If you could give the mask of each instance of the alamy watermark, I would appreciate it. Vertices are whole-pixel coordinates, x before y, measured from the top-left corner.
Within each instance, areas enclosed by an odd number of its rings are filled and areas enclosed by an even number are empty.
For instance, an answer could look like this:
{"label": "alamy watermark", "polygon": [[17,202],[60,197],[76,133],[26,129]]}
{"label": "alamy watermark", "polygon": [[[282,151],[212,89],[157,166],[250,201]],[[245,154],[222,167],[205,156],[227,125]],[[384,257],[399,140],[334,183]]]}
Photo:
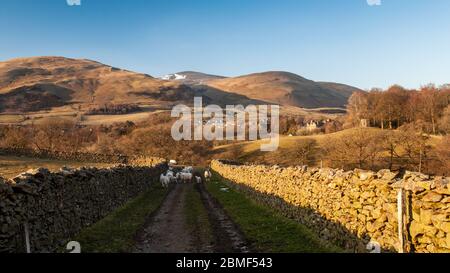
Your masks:
{"label": "alamy watermark", "polygon": [[81,0],[66,0],[67,4],[67,5],[72,6],[80,6],[81,4]]}
{"label": "alamy watermark", "polygon": [[280,107],[277,105],[249,105],[245,107],[242,105],[229,105],[224,109],[217,105],[210,105],[203,108],[203,101],[201,97],[196,97],[194,100],[194,108],[184,105],[177,105],[172,110],[171,117],[180,119],[173,124],[171,132],[173,139],[177,141],[186,140],[194,140],[198,141],[203,140],[212,141],[216,140],[245,141],[267,140],[269,142],[261,144],[261,151],[268,152],[276,151],[279,146],[279,127]]}

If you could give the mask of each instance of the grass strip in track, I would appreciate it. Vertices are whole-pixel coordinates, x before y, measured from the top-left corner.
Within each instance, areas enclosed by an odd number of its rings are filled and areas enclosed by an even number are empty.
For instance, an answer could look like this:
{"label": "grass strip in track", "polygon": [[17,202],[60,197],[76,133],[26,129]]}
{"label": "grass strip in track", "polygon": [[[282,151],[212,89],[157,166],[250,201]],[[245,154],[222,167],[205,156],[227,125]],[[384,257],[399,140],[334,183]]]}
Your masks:
{"label": "grass strip in track", "polygon": [[[208,213],[204,206],[199,192],[195,189],[195,185],[192,186],[187,193],[186,197],[185,214],[187,227],[192,234],[196,238],[198,246],[207,245],[213,244],[214,240],[213,232],[209,218]],[[196,252],[201,252],[205,250],[198,248]]]}
{"label": "grass strip in track", "polygon": [[[222,205],[226,211],[233,220],[240,228],[251,245],[250,246],[253,251],[265,253],[324,253],[343,252],[340,248],[332,246],[325,246],[324,242],[319,239],[316,234],[302,224],[281,215],[273,209],[258,203],[248,197],[244,194],[228,186],[226,180],[215,173],[211,182],[207,184],[207,189]],[[223,191],[222,188],[227,188],[227,191]]]}
{"label": "grass strip in track", "polygon": [[157,210],[163,201],[167,194],[168,190],[163,188],[158,185],[154,185],[146,192],[122,206],[92,226],[81,231],[74,240],[80,243],[82,248],[82,253],[120,253],[129,252],[134,245],[134,238],[136,234],[144,225],[150,214]]}

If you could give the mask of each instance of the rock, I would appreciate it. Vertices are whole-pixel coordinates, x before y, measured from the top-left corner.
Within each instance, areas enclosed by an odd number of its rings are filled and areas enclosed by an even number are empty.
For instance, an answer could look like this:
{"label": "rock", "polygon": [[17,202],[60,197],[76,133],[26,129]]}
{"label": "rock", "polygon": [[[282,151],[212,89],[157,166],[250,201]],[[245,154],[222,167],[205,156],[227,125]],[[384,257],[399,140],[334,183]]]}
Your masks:
{"label": "rock", "polygon": [[426,227],[420,223],[416,221],[413,221],[410,226],[410,234],[413,239],[415,239],[417,236],[422,235],[423,235],[425,231],[424,227]]}
{"label": "rock", "polygon": [[438,229],[432,226],[425,226],[424,229],[424,234],[431,238],[434,238],[435,236],[439,231]]}
{"label": "rock", "polygon": [[432,188],[432,184],[428,181],[418,181],[414,183],[414,186],[419,187],[425,190],[431,190]]}
{"label": "rock", "polygon": [[426,250],[430,253],[434,253],[436,252],[436,248],[435,246],[430,244],[431,245],[427,245]]}
{"label": "rock", "polygon": [[24,182],[20,182],[22,183],[16,184],[13,187],[14,192],[17,193],[33,194],[37,194],[37,189],[31,184]]}
{"label": "rock", "polygon": [[445,188],[437,188],[435,191],[436,193],[444,195],[450,195],[450,186],[447,185]]}
{"label": "rock", "polygon": [[430,178],[430,176],[428,175],[416,172],[414,172],[406,171],[405,174],[404,179],[407,180],[407,179],[415,181],[422,181],[429,180]]}
{"label": "rock", "polygon": [[378,177],[383,180],[388,180],[388,181],[392,180],[397,177],[398,173],[392,172],[389,170],[388,170],[384,169],[386,170],[381,170],[377,173],[377,177]]}
{"label": "rock", "polygon": [[443,198],[444,197],[440,194],[433,192],[431,192],[427,194],[422,198],[423,201],[428,202],[436,202],[434,203],[440,202]]}
{"label": "rock", "polygon": [[450,233],[448,233],[445,240],[445,244],[444,247],[450,250]]}
{"label": "rock", "polygon": [[362,204],[359,202],[354,202],[353,204],[353,208],[358,209],[362,209]]}
{"label": "rock", "polygon": [[431,220],[433,215],[433,211],[431,210],[421,209],[420,212],[420,222],[425,225],[430,225],[432,224],[432,220]]}
{"label": "rock", "polygon": [[371,212],[372,217],[376,218],[377,219],[381,217],[382,213],[382,209],[380,208],[375,208],[377,209],[373,209]]}
{"label": "rock", "polygon": [[450,234],[450,222],[444,222],[440,223],[437,225],[439,229],[443,231],[448,234]]}
{"label": "rock", "polygon": [[367,199],[371,198],[376,196],[375,192],[369,191],[365,191],[367,192],[363,192],[361,195],[362,198]]}
{"label": "rock", "polygon": [[362,172],[360,173],[359,174],[359,178],[363,181],[369,180],[370,179],[374,177],[376,175],[372,172]]}
{"label": "rock", "polygon": [[423,244],[427,244],[425,245],[432,244],[432,242],[433,242],[431,238],[427,236],[421,236],[417,238],[418,243]]}
{"label": "rock", "polygon": [[432,182],[433,188],[442,189],[443,189],[447,188],[450,182],[449,179],[442,177],[435,177],[433,181]]}

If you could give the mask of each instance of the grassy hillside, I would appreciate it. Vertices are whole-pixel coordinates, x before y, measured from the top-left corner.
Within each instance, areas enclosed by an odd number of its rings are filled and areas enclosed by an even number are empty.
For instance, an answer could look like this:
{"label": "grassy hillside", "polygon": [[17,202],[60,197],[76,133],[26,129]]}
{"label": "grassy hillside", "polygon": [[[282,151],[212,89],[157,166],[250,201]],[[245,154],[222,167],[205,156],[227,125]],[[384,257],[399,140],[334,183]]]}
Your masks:
{"label": "grassy hillside", "polygon": [[238,77],[215,80],[207,83],[209,86],[233,93],[243,95],[249,98],[277,104],[307,108],[332,107],[344,107],[352,93],[359,90],[353,87],[329,83],[318,83],[288,72],[265,72]]}
{"label": "grassy hillside", "polygon": [[173,101],[186,100],[193,97],[193,91],[189,88],[176,82],[166,81],[154,78],[148,75],[136,73],[108,66],[94,61],[59,57],[36,57],[15,59],[0,63],[0,111],[21,112],[27,112],[53,108],[71,104],[93,104],[102,105],[106,103],[122,104],[127,103],[148,103],[156,101]]}
{"label": "grassy hillside", "polygon": [[[267,141],[259,141],[235,143],[216,147],[214,149],[217,158],[229,157],[234,152],[239,151],[240,156],[236,159],[246,162],[251,162],[268,164],[273,165],[284,165],[288,166],[297,165],[301,165],[297,151],[298,147],[306,140],[315,140],[319,149],[330,143],[339,143],[340,140],[344,138],[349,138],[358,129],[348,129],[337,133],[308,136],[281,136],[279,148],[276,152],[261,152],[260,148],[262,144],[267,143]],[[428,139],[427,143],[432,150],[443,138],[439,136],[432,136]],[[367,128],[366,131],[374,135],[384,132],[380,129],[376,128]],[[324,160],[327,158],[327,154],[317,156],[317,159],[315,163],[311,162],[312,165],[318,165],[322,159]],[[403,149],[399,149],[400,154],[404,153]],[[395,135],[398,131],[385,131],[394,133]],[[384,156],[389,156],[385,152]],[[383,157],[383,154],[378,155]]]}

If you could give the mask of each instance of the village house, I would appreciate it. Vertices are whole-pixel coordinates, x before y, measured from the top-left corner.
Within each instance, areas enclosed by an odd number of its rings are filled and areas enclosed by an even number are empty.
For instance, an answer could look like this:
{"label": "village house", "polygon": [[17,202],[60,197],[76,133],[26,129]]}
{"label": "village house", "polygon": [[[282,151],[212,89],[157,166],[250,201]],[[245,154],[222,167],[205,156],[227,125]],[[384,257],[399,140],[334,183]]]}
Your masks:
{"label": "village house", "polygon": [[323,128],[323,127],[326,123],[326,121],[318,121],[312,120],[308,122],[307,121],[306,127],[305,127],[307,131],[312,132],[317,130]]}

